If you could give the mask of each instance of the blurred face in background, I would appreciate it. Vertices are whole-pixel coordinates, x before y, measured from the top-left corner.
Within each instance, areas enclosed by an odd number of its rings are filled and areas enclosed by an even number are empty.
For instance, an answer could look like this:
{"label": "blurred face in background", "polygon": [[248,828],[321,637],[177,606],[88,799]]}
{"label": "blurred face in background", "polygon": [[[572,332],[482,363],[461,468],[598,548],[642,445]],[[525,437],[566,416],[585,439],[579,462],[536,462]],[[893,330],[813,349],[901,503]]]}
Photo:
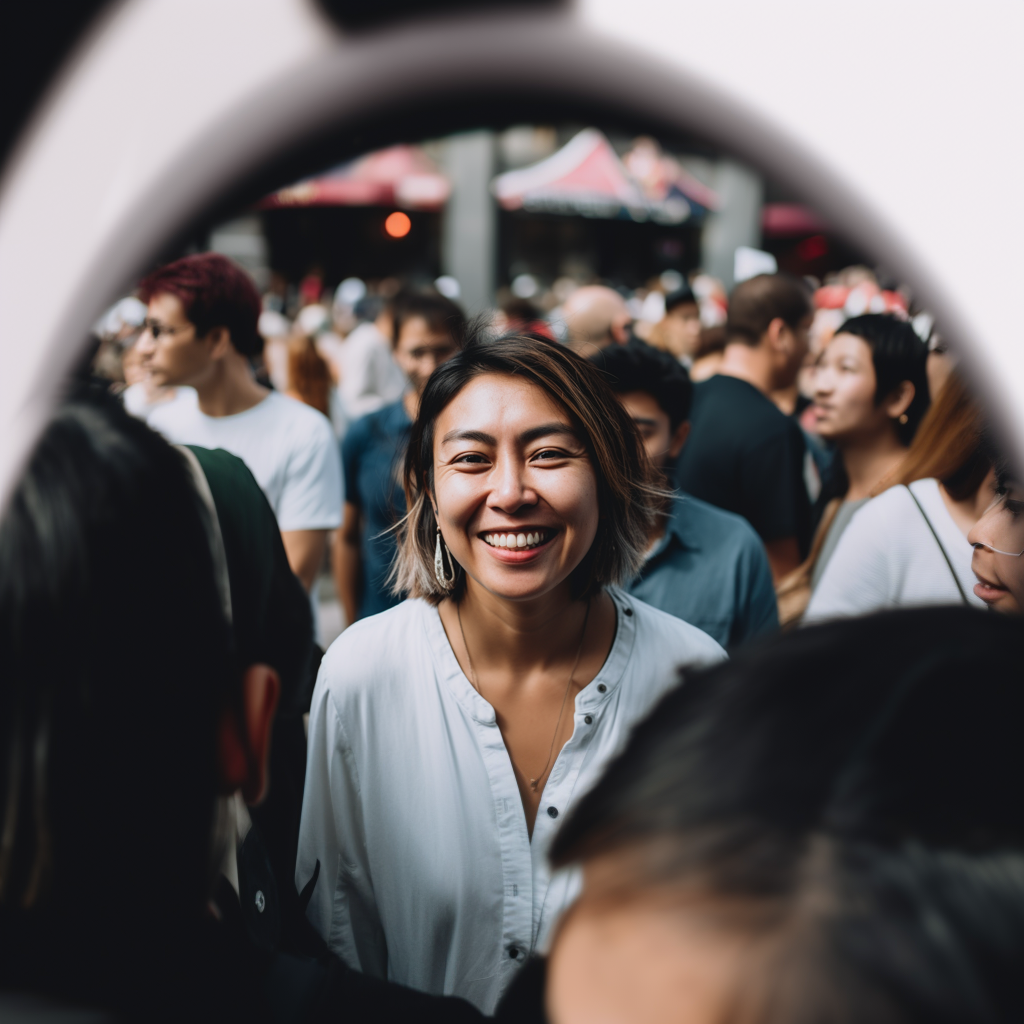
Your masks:
{"label": "blurred face in background", "polygon": [[859,436],[870,436],[886,428],[888,421],[887,410],[882,406],[876,406],[875,397],[877,383],[871,347],[860,338],[850,334],[839,334],[833,338],[819,357],[814,376],[814,422],[816,431],[821,437],[841,443]]}
{"label": "blurred face in background", "polygon": [[432,372],[439,366],[453,357],[459,348],[447,332],[433,330],[423,317],[413,317],[402,323],[401,332],[394,346],[394,359],[417,395],[421,395]]}
{"label": "blurred face in background", "polygon": [[669,460],[679,455],[689,431],[689,424],[686,420],[673,432],[668,413],[663,411],[654,397],[645,391],[621,393],[616,396],[640,433],[648,456],[653,466],[663,469]]}
{"label": "blurred face in background", "polygon": [[979,581],[974,589],[977,596],[993,609],[1007,614],[1021,614],[1024,610],[1024,487],[1012,480],[1004,480],[997,489],[997,498],[969,532],[968,539],[973,546],[972,568]]}
{"label": "blurred face in background", "polygon": [[175,296],[168,293],[162,293],[154,296],[148,305],[146,325],[134,347],[138,350],[144,368],[151,376],[153,384],[159,386],[191,384],[201,377],[210,365],[209,345],[201,343],[197,338],[195,327],[187,318],[181,301]]}
{"label": "blurred face in background", "polygon": [[663,324],[665,342],[670,352],[678,358],[682,356],[692,357],[696,351],[700,340],[701,325],[699,308],[696,303],[681,303],[666,313]]}

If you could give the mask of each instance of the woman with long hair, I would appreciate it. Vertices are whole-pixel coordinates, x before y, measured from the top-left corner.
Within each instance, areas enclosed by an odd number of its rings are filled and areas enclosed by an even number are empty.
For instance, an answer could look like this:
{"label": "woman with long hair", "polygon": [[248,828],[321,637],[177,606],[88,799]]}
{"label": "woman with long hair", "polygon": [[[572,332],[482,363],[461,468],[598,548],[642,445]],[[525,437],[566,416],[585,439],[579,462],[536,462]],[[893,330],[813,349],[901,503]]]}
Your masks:
{"label": "woman with long hair", "polygon": [[661,496],[635,427],[593,365],[564,347],[538,339],[509,335],[495,340],[477,339],[430,375],[407,448],[404,477],[408,512],[401,526],[394,586],[412,597],[392,609],[359,621],[336,640],[323,661],[311,708],[308,763],[296,878],[301,890],[320,868],[307,915],[325,940],[350,966],[430,992],[461,995],[489,1013],[513,975],[576,893],[576,878],[550,875],[545,853],[562,817],[624,742],[631,727],[677,679],[677,666],[719,660],[723,651],[706,633],[633,599],[615,586],[639,568]]}
{"label": "woman with long hair", "polygon": [[925,346],[909,324],[887,315],[869,314],[846,320],[819,355],[814,371],[814,402],[812,412],[815,434],[833,446],[835,454],[816,506],[820,518],[807,560],[777,586],[783,622],[792,622],[803,612],[841,536],[856,511],[867,502],[876,487],[896,474],[929,404]]}
{"label": "woman with long hair", "polygon": [[954,373],[930,408],[894,480],[882,483],[891,485],[856,513],[842,536],[809,602],[806,621],[863,613],[896,606],[960,603],[980,606],[984,602],[975,594],[968,534],[994,498],[993,460],[980,407],[970,396],[960,376]]}

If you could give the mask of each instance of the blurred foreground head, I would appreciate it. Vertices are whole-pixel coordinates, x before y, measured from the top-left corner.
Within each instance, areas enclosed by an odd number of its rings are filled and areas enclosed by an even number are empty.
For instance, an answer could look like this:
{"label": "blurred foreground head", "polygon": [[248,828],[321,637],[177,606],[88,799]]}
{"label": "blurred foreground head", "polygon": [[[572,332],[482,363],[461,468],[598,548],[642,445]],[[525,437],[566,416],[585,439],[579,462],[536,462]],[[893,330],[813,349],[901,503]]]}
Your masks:
{"label": "blurred foreground head", "polygon": [[551,852],[556,865],[583,864],[584,893],[560,925],[549,963],[548,1010],[554,1024],[588,1021],[679,1024],[860,1024],[864,1022],[1007,1022],[1024,1020],[1024,993],[1019,966],[1024,940],[1024,805],[1020,795],[1024,758],[1019,732],[1024,706],[1021,624],[961,609],[911,610],[792,633],[712,670],[692,675],[639,726],[628,747],[567,821]]}

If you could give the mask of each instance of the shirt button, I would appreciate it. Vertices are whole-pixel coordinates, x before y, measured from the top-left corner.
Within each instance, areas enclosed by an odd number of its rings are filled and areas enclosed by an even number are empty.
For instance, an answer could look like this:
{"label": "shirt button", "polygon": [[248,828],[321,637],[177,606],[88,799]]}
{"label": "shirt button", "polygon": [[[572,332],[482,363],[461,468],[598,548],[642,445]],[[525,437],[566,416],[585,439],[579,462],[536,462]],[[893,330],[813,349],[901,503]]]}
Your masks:
{"label": "shirt button", "polygon": [[261,890],[257,890],[255,894],[255,905],[258,913],[264,913],[266,903],[264,895]]}
{"label": "shirt button", "polygon": [[519,957],[519,949],[513,946],[509,948],[509,954],[510,958],[515,959]]}
{"label": "shirt button", "polygon": [[628,607],[624,609],[624,614],[628,617],[632,617],[634,611],[630,608]]}
{"label": "shirt button", "polygon": [[602,683],[598,685],[597,690],[601,693],[605,693],[607,689],[606,685]]}
{"label": "shirt button", "polygon": [[548,815],[552,818],[557,818],[558,814],[558,810],[553,806],[549,806],[547,810]]}
{"label": "shirt button", "polygon": [[591,725],[593,721],[593,720],[592,716],[588,715],[584,717],[585,724]]}

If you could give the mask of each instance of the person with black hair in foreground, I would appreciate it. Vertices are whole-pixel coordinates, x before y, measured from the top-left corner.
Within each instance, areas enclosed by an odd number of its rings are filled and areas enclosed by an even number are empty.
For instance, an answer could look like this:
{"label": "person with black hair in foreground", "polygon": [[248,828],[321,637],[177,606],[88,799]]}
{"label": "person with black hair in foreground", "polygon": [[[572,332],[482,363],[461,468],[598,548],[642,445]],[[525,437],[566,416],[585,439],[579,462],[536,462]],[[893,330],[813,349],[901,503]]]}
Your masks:
{"label": "person with black hair in foreground", "polygon": [[[230,874],[241,803],[257,804],[266,791],[270,738],[278,705],[293,717],[301,698],[310,644],[309,610],[282,548],[248,561],[269,517],[233,515],[230,505],[254,483],[238,461],[222,453],[175,450],[107,395],[75,398],[57,413],[38,445],[0,525],[0,1018],[44,1019],[55,1008],[80,1007],[105,1013],[88,1019],[297,1021],[326,1020],[480,1021],[483,1017],[465,1002],[422,995],[350,972],[306,931],[309,955],[279,952],[270,929],[253,927],[253,917],[274,909],[251,893],[244,908],[218,869]],[[244,897],[247,864],[243,842],[236,869]],[[281,819],[254,810],[257,827],[278,827]]]}
{"label": "person with black hair in foreground", "polygon": [[[761,540],[746,520],[679,491],[666,498],[649,536],[645,560],[639,574],[625,587],[633,596],[699,627],[728,649],[778,627],[777,607],[770,566]],[[685,368],[670,354],[640,343],[610,347],[591,357],[642,436],[647,455],[667,490],[671,486],[665,474],[687,441],[693,388]]]}
{"label": "person with black hair in foreground", "polygon": [[[583,894],[560,922],[547,966],[546,1007],[552,1023],[806,1024],[1008,1024],[1024,1020],[1024,987],[1019,963],[1024,941],[1024,749],[1018,736],[1024,710],[1021,668],[1024,628],[1018,620],[953,608],[903,611],[821,626],[780,637],[710,670],[687,673],[684,684],[663,699],[569,817],[550,848],[554,866],[583,865]],[[536,1007],[545,967],[539,960],[525,970],[508,999],[525,1008],[531,988]]]}

